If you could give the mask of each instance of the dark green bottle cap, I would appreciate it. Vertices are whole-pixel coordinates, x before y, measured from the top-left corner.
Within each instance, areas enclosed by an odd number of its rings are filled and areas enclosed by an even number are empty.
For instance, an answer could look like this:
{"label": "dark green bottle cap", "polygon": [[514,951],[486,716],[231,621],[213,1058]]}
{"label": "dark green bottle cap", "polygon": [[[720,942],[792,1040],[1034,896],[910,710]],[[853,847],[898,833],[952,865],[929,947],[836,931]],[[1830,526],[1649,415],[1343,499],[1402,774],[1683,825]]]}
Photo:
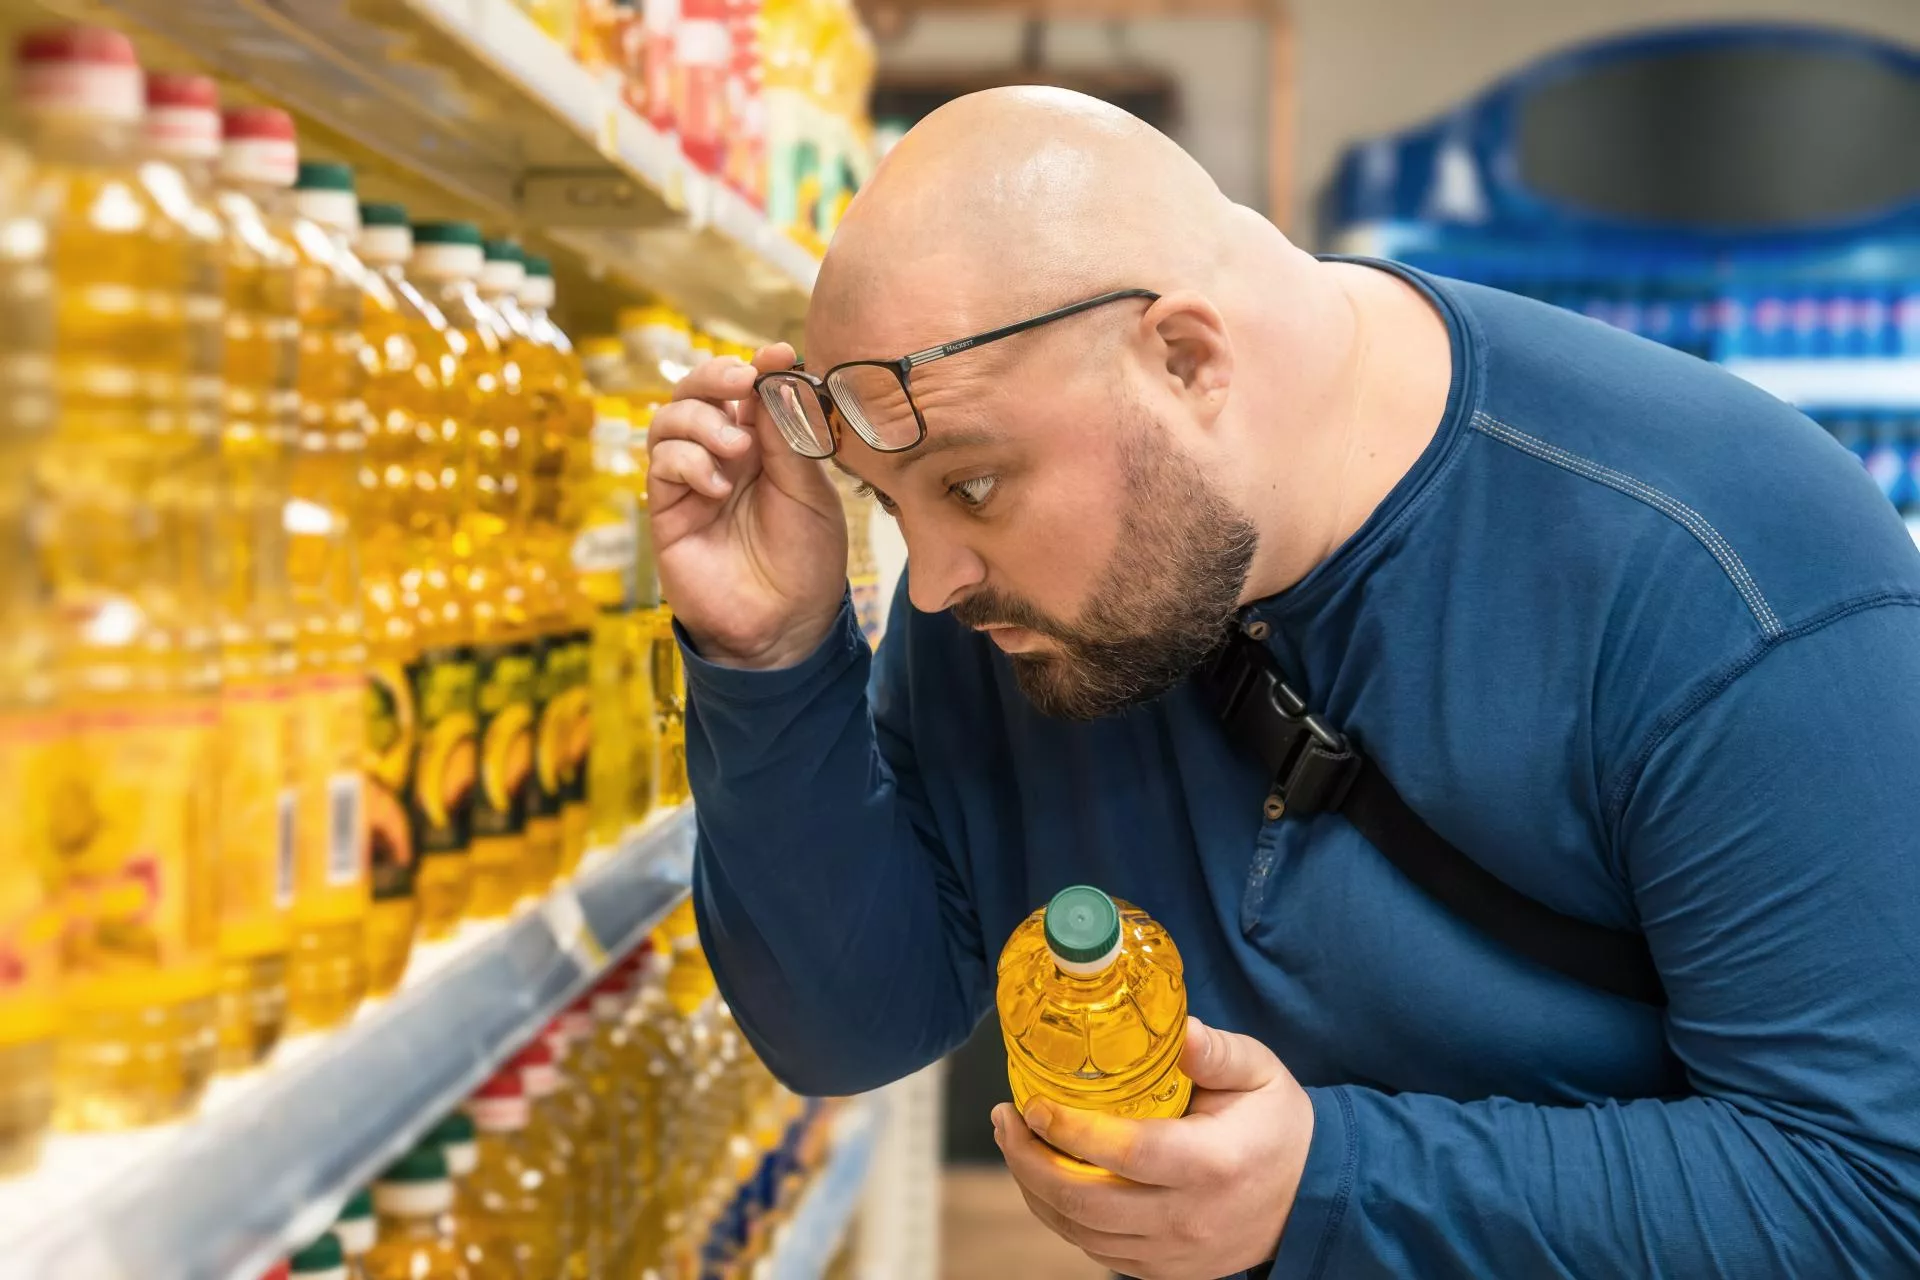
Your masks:
{"label": "dark green bottle cap", "polygon": [[524,262],[525,258],[524,251],[519,244],[509,239],[489,239],[484,242],[484,254],[487,261],[497,261]]}
{"label": "dark green bottle cap", "polygon": [[341,1221],[354,1221],[374,1217],[374,1206],[370,1189],[362,1186],[344,1205],[338,1217]]}
{"label": "dark green bottle cap", "polygon": [[289,1260],[291,1273],[295,1275],[310,1274],[321,1274],[341,1270],[345,1264],[344,1251],[338,1237],[329,1230],[303,1249],[293,1254]]}
{"label": "dark green bottle cap", "polygon": [[380,1183],[419,1183],[449,1181],[450,1175],[445,1156],[439,1146],[423,1142],[382,1173],[379,1179]]}
{"label": "dark green bottle cap", "polygon": [[482,244],[482,236],[476,223],[462,221],[429,221],[413,224],[414,238],[417,245],[466,245],[479,248]]}
{"label": "dark green bottle cap", "polygon": [[355,191],[354,173],[349,165],[334,162],[300,161],[294,189],[312,191],[334,191],[351,193]]}
{"label": "dark green bottle cap", "polygon": [[553,273],[550,260],[543,256],[535,255],[525,255],[525,268],[528,275],[532,277],[551,277]]}
{"label": "dark green bottle cap", "polygon": [[1085,964],[1099,961],[1117,946],[1120,938],[1120,918],[1112,899],[1099,889],[1085,885],[1075,885],[1062,890],[1053,897],[1045,910],[1044,929],[1046,943],[1057,959],[1070,963]]}
{"label": "dark green bottle cap", "polygon": [[470,1117],[463,1111],[456,1110],[441,1119],[422,1139],[422,1145],[443,1146],[448,1144],[471,1143],[475,1140],[476,1130]]}
{"label": "dark green bottle cap", "polygon": [[359,205],[361,221],[364,226],[408,227],[409,223],[406,208],[401,204],[389,202],[364,202]]}

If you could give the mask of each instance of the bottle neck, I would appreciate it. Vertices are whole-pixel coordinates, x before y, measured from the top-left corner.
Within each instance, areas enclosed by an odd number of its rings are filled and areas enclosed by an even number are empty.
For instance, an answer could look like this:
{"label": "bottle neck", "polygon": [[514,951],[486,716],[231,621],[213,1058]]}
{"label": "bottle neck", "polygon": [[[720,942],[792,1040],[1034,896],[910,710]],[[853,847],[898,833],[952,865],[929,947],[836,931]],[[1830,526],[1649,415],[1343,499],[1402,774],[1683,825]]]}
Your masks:
{"label": "bottle neck", "polygon": [[155,158],[175,168],[181,175],[189,189],[198,196],[204,197],[214,189],[214,163],[211,158],[191,155],[171,154],[164,150],[157,150],[153,152]]}
{"label": "bottle neck", "polygon": [[104,168],[130,165],[138,161],[140,129],[137,122],[92,113],[61,109],[28,107],[22,112],[24,141],[32,154],[53,162]]}

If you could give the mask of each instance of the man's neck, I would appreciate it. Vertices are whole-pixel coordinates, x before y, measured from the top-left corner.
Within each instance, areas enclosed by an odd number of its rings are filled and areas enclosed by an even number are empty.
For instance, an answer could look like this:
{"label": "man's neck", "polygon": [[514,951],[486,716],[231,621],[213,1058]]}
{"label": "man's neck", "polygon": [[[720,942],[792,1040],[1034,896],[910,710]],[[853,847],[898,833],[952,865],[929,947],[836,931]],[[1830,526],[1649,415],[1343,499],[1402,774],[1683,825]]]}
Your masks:
{"label": "man's neck", "polygon": [[1265,504],[1272,518],[1261,521],[1262,544],[1248,579],[1248,600],[1279,593],[1302,579],[1356,533],[1429,446],[1444,416],[1451,380],[1451,346],[1445,322],[1423,295],[1397,276],[1372,268],[1342,263],[1319,264],[1332,285],[1327,326],[1348,334],[1331,363],[1337,371],[1307,410],[1297,447],[1275,461],[1285,474],[1272,488],[1295,494],[1292,503]]}

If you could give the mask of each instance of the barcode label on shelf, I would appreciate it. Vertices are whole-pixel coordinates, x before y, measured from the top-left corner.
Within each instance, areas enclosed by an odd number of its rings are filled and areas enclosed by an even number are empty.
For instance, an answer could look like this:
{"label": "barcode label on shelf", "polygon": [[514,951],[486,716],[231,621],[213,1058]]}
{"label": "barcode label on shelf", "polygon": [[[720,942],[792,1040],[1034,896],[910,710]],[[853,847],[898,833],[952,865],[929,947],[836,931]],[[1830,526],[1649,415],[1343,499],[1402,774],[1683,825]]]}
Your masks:
{"label": "barcode label on shelf", "polygon": [[360,878],[362,780],[358,771],[337,773],[328,780],[329,827],[327,841],[327,880],[332,885],[351,884]]}
{"label": "barcode label on shelf", "polygon": [[285,909],[291,906],[295,895],[296,860],[295,851],[296,791],[292,788],[285,788],[278,795],[276,834],[277,845],[275,863],[276,871],[275,902],[278,907]]}

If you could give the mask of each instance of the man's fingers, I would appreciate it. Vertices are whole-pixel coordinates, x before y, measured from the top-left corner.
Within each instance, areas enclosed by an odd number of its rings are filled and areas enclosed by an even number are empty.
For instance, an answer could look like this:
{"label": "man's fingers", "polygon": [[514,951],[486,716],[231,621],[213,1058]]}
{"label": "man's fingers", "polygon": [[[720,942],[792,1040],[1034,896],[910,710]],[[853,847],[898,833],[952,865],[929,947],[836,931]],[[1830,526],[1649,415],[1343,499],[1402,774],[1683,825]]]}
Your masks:
{"label": "man's fingers", "polygon": [[676,401],[655,411],[648,428],[649,451],[655,451],[662,441],[683,440],[696,443],[718,459],[740,457],[751,449],[753,441],[751,432],[740,428],[729,414],[718,406],[702,401]]}
{"label": "man's fingers", "polygon": [[[1098,1231],[1066,1218],[1022,1186],[1021,1192],[1032,1215],[1055,1234],[1085,1252],[1124,1260],[1128,1263],[1137,1262],[1143,1254],[1144,1237]],[[1128,1268],[1121,1266],[1112,1269],[1123,1272]]]}
{"label": "man's fingers", "polygon": [[1029,1128],[1056,1149],[1135,1183],[1164,1186],[1182,1183],[1188,1174],[1185,1145],[1176,1119],[1133,1120],[1058,1105],[1042,1099],[1030,1101],[1024,1118]]}
{"label": "man's fingers", "polygon": [[699,400],[722,402],[742,399],[750,394],[757,372],[756,367],[731,356],[723,356],[708,361],[694,368],[674,387],[673,401]]}
{"label": "man's fingers", "polygon": [[1260,1042],[1249,1037],[1207,1027],[1196,1018],[1189,1017],[1185,1044],[1180,1062],[1181,1068],[1199,1089],[1244,1093],[1260,1089],[1281,1076],[1283,1069],[1272,1051]]}
{"label": "man's fingers", "polygon": [[796,362],[796,354],[793,347],[786,343],[776,343],[759,349],[754,355],[753,366],[758,372],[775,372],[792,368]]}
{"label": "man's fingers", "polygon": [[1023,1189],[1065,1218],[1093,1230],[1121,1235],[1148,1221],[1146,1199],[1152,1191],[1070,1159],[1035,1138],[1011,1106],[1004,1104],[995,1111],[996,1137],[1009,1168]]}
{"label": "man's fingers", "polygon": [[707,497],[722,499],[731,491],[732,487],[709,451],[693,441],[676,438],[652,445],[648,480],[650,500],[657,504],[669,497],[663,487],[669,485],[681,485]]}

